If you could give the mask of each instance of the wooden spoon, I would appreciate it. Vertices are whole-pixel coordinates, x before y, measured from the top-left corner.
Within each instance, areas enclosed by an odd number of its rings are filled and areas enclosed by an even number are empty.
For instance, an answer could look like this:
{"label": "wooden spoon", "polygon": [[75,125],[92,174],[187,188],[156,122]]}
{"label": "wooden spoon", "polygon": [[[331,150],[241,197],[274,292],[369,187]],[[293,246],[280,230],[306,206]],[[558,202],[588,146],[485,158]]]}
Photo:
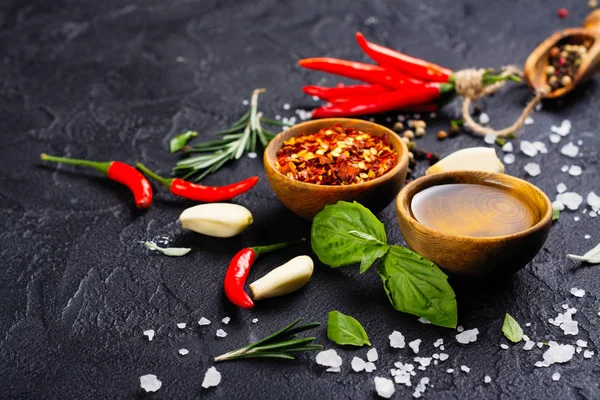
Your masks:
{"label": "wooden spoon", "polygon": [[589,14],[584,22],[583,28],[570,28],[557,32],[545,40],[531,53],[526,61],[524,69],[524,75],[527,82],[536,92],[547,85],[545,69],[548,65],[549,53],[552,47],[560,43],[581,44],[587,41],[593,42],[586,55],[584,56],[575,76],[574,76],[570,85],[552,91],[545,96],[545,98],[557,98],[563,96],[575,88],[576,85],[589,78],[600,69],[600,8]]}

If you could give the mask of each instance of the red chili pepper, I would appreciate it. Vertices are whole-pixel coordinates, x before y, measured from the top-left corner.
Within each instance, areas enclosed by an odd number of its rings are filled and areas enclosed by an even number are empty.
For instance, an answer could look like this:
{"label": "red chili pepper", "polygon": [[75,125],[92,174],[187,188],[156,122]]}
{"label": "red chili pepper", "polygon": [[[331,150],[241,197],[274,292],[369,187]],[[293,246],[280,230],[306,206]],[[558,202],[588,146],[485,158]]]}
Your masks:
{"label": "red chili pepper", "polygon": [[47,161],[89,167],[95,169],[109,178],[126,186],[130,189],[134,196],[136,206],[141,209],[148,208],[151,204],[153,195],[151,186],[149,182],[140,172],[130,165],[117,161],[103,162],[99,162],[61,157],[52,156],[42,153],[41,159]]}
{"label": "red chili pepper", "polygon": [[452,90],[453,86],[449,84],[431,82],[427,82],[419,85],[410,85],[401,90],[370,96],[365,96],[352,101],[320,107],[314,110],[312,116],[314,118],[320,118],[346,116],[356,116],[368,114],[372,114],[410,107],[431,102],[439,98],[442,93]]}
{"label": "red chili pepper", "polygon": [[371,57],[375,61],[384,67],[391,67],[403,72],[413,77],[424,81],[443,82],[448,82],[449,78],[453,75],[453,71],[435,64],[413,57],[404,54],[380,45],[374,43],[368,42],[361,32],[356,32],[356,38],[358,43],[365,53]]}
{"label": "red chili pepper", "polygon": [[165,178],[153,172],[139,162],[136,166],[153,179],[159,182],[173,194],[177,196],[191,200],[205,202],[216,202],[229,200],[248,191],[258,183],[258,176],[254,176],[233,184],[222,186],[207,186],[193,183],[177,178]]}
{"label": "red chili pepper", "polygon": [[287,247],[289,243],[279,243],[273,245],[245,248],[239,251],[232,259],[227,270],[224,281],[224,287],[225,293],[230,302],[242,308],[248,309],[254,306],[253,301],[244,289],[246,280],[251,268],[257,257],[261,254],[270,252]]}
{"label": "red chili pepper", "polygon": [[409,77],[398,71],[385,68],[380,66],[325,57],[320,58],[312,58],[300,60],[299,65],[305,68],[322,71],[374,84],[379,84],[393,89],[397,89],[413,83],[421,83],[419,81]]}
{"label": "red chili pepper", "polygon": [[390,89],[383,85],[375,84],[373,85],[355,85],[334,87],[312,86],[304,86],[303,91],[310,95],[316,96],[324,100],[330,101],[334,98],[349,96],[356,96],[369,95],[388,92]]}

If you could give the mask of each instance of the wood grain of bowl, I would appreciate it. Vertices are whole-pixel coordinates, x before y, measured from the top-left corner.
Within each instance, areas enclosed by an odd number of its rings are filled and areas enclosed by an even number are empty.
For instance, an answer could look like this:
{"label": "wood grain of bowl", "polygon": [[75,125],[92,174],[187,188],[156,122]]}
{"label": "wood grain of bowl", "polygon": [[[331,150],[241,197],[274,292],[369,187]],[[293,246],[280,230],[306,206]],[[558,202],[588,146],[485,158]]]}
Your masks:
{"label": "wood grain of bowl", "polygon": [[[523,180],[505,174],[473,171],[452,171],[423,177],[415,180],[402,189],[396,200],[396,210],[401,232],[409,247],[414,251],[433,261],[441,268],[457,275],[480,277],[496,277],[515,272],[530,262],[541,249],[548,235],[552,221],[552,208],[550,200],[539,188]],[[411,211],[411,203],[414,195],[429,187],[456,183],[477,184],[491,186],[505,190],[522,201],[534,215],[534,224],[528,229],[509,235],[490,237],[472,237],[446,234],[429,228],[417,221]]]}
{"label": "wood grain of bowl", "polygon": [[[378,124],[362,120],[341,118],[331,118],[304,122],[296,125],[278,134],[269,144],[264,153],[264,165],[267,177],[272,189],[283,204],[299,216],[310,219],[319,212],[327,205],[336,203],[341,200],[348,201],[357,201],[376,213],[386,207],[399,192],[405,180],[408,167],[408,149],[399,136],[389,129]],[[323,128],[330,127],[338,123],[343,127],[355,128],[379,136],[386,135],[391,146],[398,153],[398,162],[394,168],[382,176],[366,182],[342,186],[334,185],[319,185],[297,181],[290,178],[281,173],[275,168],[276,154],[286,140],[292,137],[304,134],[316,133]]]}

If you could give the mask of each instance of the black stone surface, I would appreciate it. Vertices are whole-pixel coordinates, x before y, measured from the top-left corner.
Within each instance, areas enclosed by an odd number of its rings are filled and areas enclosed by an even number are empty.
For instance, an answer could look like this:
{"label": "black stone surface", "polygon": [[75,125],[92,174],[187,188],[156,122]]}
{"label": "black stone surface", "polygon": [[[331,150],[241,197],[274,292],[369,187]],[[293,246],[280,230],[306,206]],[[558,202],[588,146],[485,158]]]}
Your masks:
{"label": "black stone surface", "polygon": [[[190,203],[176,199],[157,187],[154,205],[146,212],[136,211],[128,190],[93,173],[68,167],[42,166],[37,157],[42,152],[102,160],[141,161],[165,174],[178,158],[167,153],[168,139],[185,129],[197,129],[206,138],[244,113],[243,102],[257,86],[269,88],[259,103],[266,116],[292,116],[294,108],[311,108],[317,103],[300,93],[302,84],[335,84],[339,80],[296,67],[298,58],[324,55],[367,61],[354,42],[354,32],[360,30],[373,40],[456,69],[521,64],[539,41],[559,28],[579,25],[589,10],[584,0],[569,4],[571,16],[561,21],[555,15],[562,1],[521,0],[517,1],[294,1],[260,0],[248,2],[196,0],[79,1],[5,0],[0,7],[0,267],[0,398],[144,398],[138,377],[155,373],[164,385],[152,398],[374,398],[373,376],[387,376],[395,360],[412,361],[411,349],[390,349],[387,335],[398,329],[409,340],[422,339],[420,356],[432,356],[436,338],[444,338],[448,360],[418,373],[411,388],[396,386],[396,398],[410,398],[420,377],[429,376],[432,385],[423,396],[430,398],[598,398],[600,365],[596,354],[590,360],[577,353],[571,362],[546,368],[534,368],[544,350],[522,351],[522,343],[503,350],[499,345],[506,342],[500,331],[505,311],[515,316],[532,340],[571,343],[583,338],[597,354],[600,345],[598,268],[566,259],[566,253],[583,253],[600,241],[600,219],[567,210],[553,227],[546,245],[532,263],[494,288],[456,283],[461,326],[480,329],[478,341],[468,345],[457,344],[454,331],[421,324],[415,317],[395,312],[388,302],[374,269],[359,277],[357,266],[333,270],[319,264],[309,286],[293,296],[261,303],[251,311],[236,310],[222,297],[222,278],[230,257],[241,247],[307,236],[310,225],[284,208],[270,190],[259,159],[245,158],[204,181],[216,185],[256,174],[263,178],[252,192],[235,200],[253,211],[256,223],[238,238],[223,240],[181,231],[176,218]],[[542,140],[551,151],[532,160],[516,150],[516,162],[506,172],[532,181],[554,199],[559,181],[584,196],[592,190],[600,193],[598,169],[600,93],[596,79],[559,104],[547,104],[521,132],[526,140]],[[376,373],[353,373],[349,365],[353,356],[365,357],[366,349],[340,349],[327,341],[325,326],[316,332],[317,340],[327,348],[336,348],[344,361],[341,374],[326,373],[310,354],[291,362],[235,362],[216,365],[223,377],[220,386],[205,391],[200,385],[213,357],[279,328],[297,316],[325,323],[328,311],[337,309],[361,320],[380,354]],[[481,103],[496,128],[510,124],[530,96],[528,88],[517,85]],[[462,147],[482,145],[481,139],[466,135],[439,143],[434,134],[456,116],[457,102],[429,122],[428,134],[418,145],[445,155]],[[175,246],[192,246],[196,251],[183,258],[169,258],[147,251],[139,241],[167,237]],[[567,304],[578,308],[579,336],[566,336],[549,322]],[[298,254],[311,254],[307,245],[266,256],[255,266],[253,279]],[[550,127],[565,118],[572,120],[573,132],[558,145],[548,143]],[[392,243],[402,243],[392,205],[380,214]],[[559,154],[562,144],[582,139],[581,156],[573,160]],[[525,177],[524,166],[527,162],[539,162],[543,172],[536,178]],[[584,174],[574,178],[560,171],[562,165],[580,164]],[[569,292],[573,286],[587,290],[584,298],[575,298]],[[157,330],[152,342],[141,335],[144,329]],[[213,321],[209,327],[196,325],[202,315]],[[218,327],[229,332],[224,340],[214,337]],[[185,358],[177,354],[180,347],[191,350]],[[557,383],[550,379],[555,371],[563,376]],[[177,322],[188,322],[186,330],[176,329]],[[232,317],[228,326],[219,322],[226,316]],[[460,372],[460,365],[470,366],[470,373]]]}

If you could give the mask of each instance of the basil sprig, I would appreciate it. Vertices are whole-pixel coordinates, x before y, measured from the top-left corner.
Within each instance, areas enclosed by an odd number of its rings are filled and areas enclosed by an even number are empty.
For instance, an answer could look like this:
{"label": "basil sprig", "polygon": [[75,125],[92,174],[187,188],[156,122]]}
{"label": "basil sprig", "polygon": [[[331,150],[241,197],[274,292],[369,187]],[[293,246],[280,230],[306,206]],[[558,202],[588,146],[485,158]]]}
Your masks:
{"label": "basil sprig", "polygon": [[387,239],[383,224],[365,207],[355,202],[351,203],[341,201],[334,205],[329,205],[313,219],[311,238],[312,248],[321,262],[332,267],[338,267],[360,263],[360,273],[364,272],[379,259],[383,259],[378,271],[388,298],[396,310],[422,317],[439,326],[454,328],[457,323],[457,307],[455,293],[447,281],[447,276],[431,261],[404,247],[387,244]]}
{"label": "basil sprig", "polygon": [[327,335],[329,339],[338,344],[343,345],[361,346],[366,345],[371,346],[367,333],[360,323],[354,318],[335,310],[328,313]]}

